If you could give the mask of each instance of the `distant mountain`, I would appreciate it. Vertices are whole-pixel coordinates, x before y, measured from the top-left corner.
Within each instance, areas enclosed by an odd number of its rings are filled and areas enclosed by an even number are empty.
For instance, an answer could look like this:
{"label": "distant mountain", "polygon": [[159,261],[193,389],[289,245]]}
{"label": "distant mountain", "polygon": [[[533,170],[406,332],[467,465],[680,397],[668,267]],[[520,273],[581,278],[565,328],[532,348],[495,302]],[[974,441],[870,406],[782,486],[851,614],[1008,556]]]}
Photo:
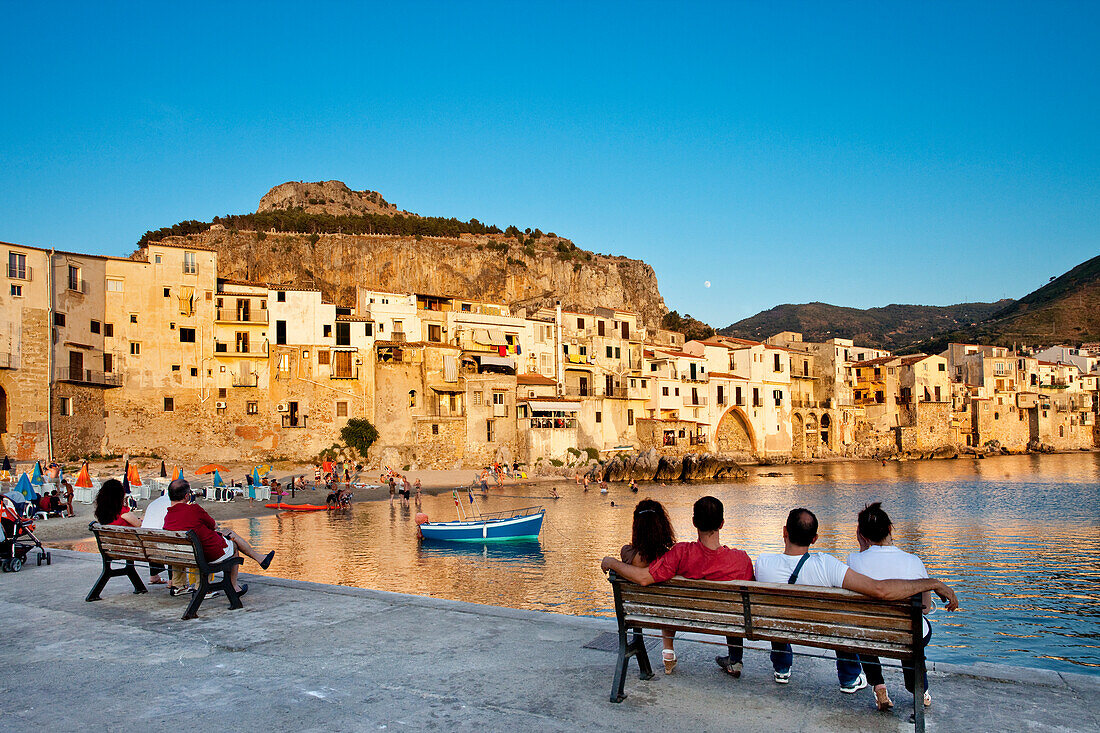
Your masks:
{"label": "distant mountain", "polygon": [[892,304],[884,307],[860,309],[817,302],[802,304],[783,304],[732,324],[717,331],[723,335],[759,340],[782,331],[799,331],[807,341],[820,341],[832,338],[850,338],[859,345],[898,350],[947,331],[953,331],[979,323],[1012,304],[1013,300],[1007,299],[992,303],[967,303],[945,306],[932,306]]}
{"label": "distant mountain", "polygon": [[1022,298],[1011,302],[982,322],[968,328],[950,329],[926,341],[918,341],[912,345],[913,349],[933,353],[952,341],[977,342],[1008,346],[1015,344],[1041,346],[1100,341],[1100,255],[1081,264]]}

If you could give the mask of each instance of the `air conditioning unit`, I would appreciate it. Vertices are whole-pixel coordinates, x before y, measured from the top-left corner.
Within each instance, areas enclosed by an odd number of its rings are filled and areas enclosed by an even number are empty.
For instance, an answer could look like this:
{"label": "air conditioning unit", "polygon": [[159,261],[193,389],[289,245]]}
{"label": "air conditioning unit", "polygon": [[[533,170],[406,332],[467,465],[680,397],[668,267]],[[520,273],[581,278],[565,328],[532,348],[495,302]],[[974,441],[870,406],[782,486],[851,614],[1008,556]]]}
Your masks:
{"label": "air conditioning unit", "polygon": [[282,402],[277,404],[277,412],[289,412],[289,406],[287,402]]}
{"label": "air conditioning unit", "polygon": [[227,403],[224,401],[216,401],[215,405],[217,409],[224,409],[227,407]]}

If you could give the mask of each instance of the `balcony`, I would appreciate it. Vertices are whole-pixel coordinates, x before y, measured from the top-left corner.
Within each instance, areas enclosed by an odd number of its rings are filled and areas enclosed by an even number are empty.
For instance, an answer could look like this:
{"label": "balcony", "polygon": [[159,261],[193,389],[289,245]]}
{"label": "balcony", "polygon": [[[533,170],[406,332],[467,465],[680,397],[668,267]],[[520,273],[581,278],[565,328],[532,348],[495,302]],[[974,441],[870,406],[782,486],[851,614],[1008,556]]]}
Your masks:
{"label": "balcony", "polygon": [[9,263],[7,267],[7,277],[11,279],[15,279],[27,281],[32,281],[33,268],[27,266],[19,267],[14,267]]}
{"label": "balcony", "polygon": [[306,428],[306,424],[307,420],[305,416],[285,414],[281,416],[281,427],[286,428]]}
{"label": "balcony", "polygon": [[359,377],[359,372],[358,368],[352,368],[350,369],[344,369],[334,370],[330,375],[330,380],[357,380]]}
{"label": "balcony", "polygon": [[540,430],[555,429],[560,430],[577,428],[577,419],[572,417],[568,418],[562,417],[533,417],[527,419],[527,429]]}
{"label": "balcony", "polygon": [[577,396],[584,397],[595,396],[595,390],[591,387],[584,388],[574,385],[566,385],[563,389],[563,394],[567,396]]}
{"label": "balcony", "polygon": [[88,282],[82,279],[73,279],[69,278],[67,288],[68,292],[73,292],[82,294],[86,294],[88,291]]}
{"label": "balcony", "polygon": [[705,406],[708,404],[708,396],[699,396],[685,395],[683,399],[683,404],[688,407]]}
{"label": "balcony", "polygon": [[388,340],[394,342],[407,342],[407,334],[403,331],[392,331]]}
{"label": "balcony", "polygon": [[243,351],[236,347],[232,350],[229,349],[230,344],[215,341],[215,356],[220,357],[262,358],[267,358],[268,352],[266,345],[257,345],[245,346]]}
{"label": "balcony", "polygon": [[66,367],[57,367],[55,374],[56,381],[87,385],[107,387],[120,387],[122,383],[122,374]]}
{"label": "balcony", "polygon": [[791,408],[813,408],[824,407],[823,403],[810,399],[804,399],[796,397],[792,397],[791,402]]}
{"label": "balcony", "polygon": [[698,374],[694,377],[691,377],[690,374],[682,374],[680,378],[682,382],[697,383],[707,383],[709,378],[704,374]]}
{"label": "balcony", "polygon": [[508,406],[503,403],[493,403],[493,417],[507,417],[509,414]]}
{"label": "balcony", "polygon": [[238,374],[233,376],[232,381],[232,387],[246,387],[253,388],[258,386],[258,376],[255,374],[246,374],[242,375]]}
{"label": "balcony", "polygon": [[0,352],[0,369],[9,369],[13,368],[13,355],[9,353],[4,352]]}
{"label": "balcony", "polygon": [[245,323],[268,324],[268,313],[265,309],[253,312],[230,308],[218,308],[216,311],[216,321],[224,323]]}

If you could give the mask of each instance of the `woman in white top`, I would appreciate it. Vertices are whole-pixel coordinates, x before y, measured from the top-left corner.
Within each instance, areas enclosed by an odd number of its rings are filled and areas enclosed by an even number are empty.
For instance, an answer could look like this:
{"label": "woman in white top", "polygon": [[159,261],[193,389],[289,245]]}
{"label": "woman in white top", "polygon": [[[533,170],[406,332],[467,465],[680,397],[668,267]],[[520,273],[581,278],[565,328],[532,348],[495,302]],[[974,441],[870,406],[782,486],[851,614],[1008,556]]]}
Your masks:
{"label": "woman in white top", "polygon": [[[847,565],[853,570],[874,579],[919,579],[928,577],[924,564],[919,557],[901,550],[893,545],[892,522],[878,501],[864,508],[858,515],[857,538],[861,551],[849,554]],[[880,710],[889,710],[893,705],[888,694],[878,657],[870,655],[858,655],[864,672],[876,695],[876,702]],[[913,691],[913,671],[911,667],[902,667],[906,690]],[[930,624],[924,619],[924,645],[928,644],[931,634]],[[925,614],[931,607],[931,593],[923,593]],[[931,704],[930,694],[926,691],[923,702],[926,707]],[[927,690],[927,675],[923,686]]]}

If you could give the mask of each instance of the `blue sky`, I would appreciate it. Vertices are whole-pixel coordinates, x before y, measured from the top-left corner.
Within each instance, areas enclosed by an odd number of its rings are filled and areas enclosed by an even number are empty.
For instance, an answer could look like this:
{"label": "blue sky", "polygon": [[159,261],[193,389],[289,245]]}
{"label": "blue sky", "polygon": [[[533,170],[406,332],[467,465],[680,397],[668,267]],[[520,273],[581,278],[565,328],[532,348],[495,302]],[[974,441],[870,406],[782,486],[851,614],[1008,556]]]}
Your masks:
{"label": "blue sky", "polygon": [[5,114],[0,117],[0,240],[108,254],[128,254],[142,232],[186,219],[252,211],[265,190],[285,180],[340,179],[415,212],[552,230],[591,250],[642,258],[653,265],[668,306],[720,326],[780,303],[818,300],[866,308],[893,302],[943,304],[1020,296],[1100,251],[1100,9],[1097,3],[456,3],[71,4],[4,2],[0,38]]}

